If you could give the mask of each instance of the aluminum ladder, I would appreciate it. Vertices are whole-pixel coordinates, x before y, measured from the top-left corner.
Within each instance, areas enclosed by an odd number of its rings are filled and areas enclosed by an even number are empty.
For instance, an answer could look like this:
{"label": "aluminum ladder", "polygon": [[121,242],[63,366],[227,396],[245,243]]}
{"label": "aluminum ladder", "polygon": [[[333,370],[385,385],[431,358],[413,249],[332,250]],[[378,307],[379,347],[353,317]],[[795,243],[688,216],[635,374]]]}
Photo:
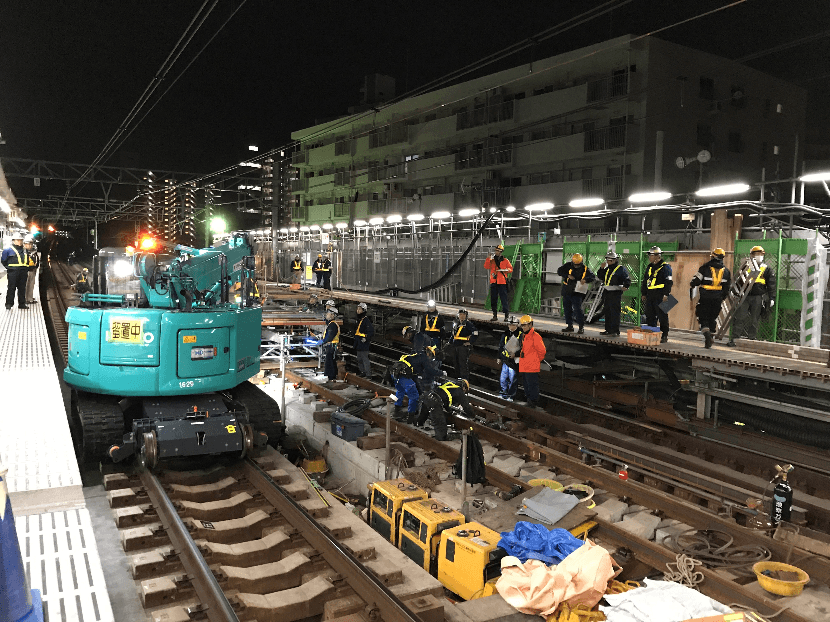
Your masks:
{"label": "aluminum ladder", "polygon": [[717,328],[715,338],[720,339],[727,333],[738,309],[746,298],[761,270],[755,261],[750,258],[743,262],[739,271],[732,281],[727,298],[723,300],[716,324]]}

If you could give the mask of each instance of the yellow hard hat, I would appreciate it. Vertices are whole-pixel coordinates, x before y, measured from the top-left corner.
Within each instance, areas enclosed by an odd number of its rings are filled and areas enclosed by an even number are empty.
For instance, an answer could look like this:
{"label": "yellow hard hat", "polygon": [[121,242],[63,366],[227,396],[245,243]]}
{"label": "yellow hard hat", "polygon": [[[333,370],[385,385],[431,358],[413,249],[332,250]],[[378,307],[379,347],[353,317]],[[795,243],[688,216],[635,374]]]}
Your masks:
{"label": "yellow hard hat", "polygon": [[582,263],[583,259],[582,255],[579,253],[574,253],[572,256],[572,261],[577,264]]}
{"label": "yellow hard hat", "polygon": [[499,244],[496,248],[496,250],[504,251],[504,246],[501,244]]}
{"label": "yellow hard hat", "polygon": [[459,379],[459,382],[464,393],[469,393],[470,388],[470,384],[468,380],[464,379]]}
{"label": "yellow hard hat", "polygon": [[321,258],[322,256],[323,255],[318,253],[318,258]]}
{"label": "yellow hard hat", "polygon": [[534,321],[533,320],[530,315],[524,315],[520,318],[519,323],[522,324],[530,324]]}
{"label": "yellow hard hat", "polygon": [[725,250],[719,247],[717,248],[716,248],[712,251],[712,255],[718,256],[722,258],[723,257],[725,256]]}
{"label": "yellow hard hat", "polygon": [[750,253],[755,253],[757,252],[764,253],[765,251],[763,247],[759,245],[755,245],[751,250]]}

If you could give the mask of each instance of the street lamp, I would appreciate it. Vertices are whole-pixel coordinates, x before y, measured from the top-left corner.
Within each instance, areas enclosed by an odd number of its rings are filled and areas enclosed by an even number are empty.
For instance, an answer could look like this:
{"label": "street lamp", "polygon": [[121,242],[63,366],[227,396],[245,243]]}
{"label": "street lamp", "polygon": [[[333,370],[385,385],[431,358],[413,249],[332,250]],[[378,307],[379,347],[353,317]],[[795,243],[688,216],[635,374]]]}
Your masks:
{"label": "street lamp", "polygon": [[569,206],[573,208],[590,207],[598,206],[604,204],[604,199],[600,198],[584,198],[580,199],[575,199],[569,202]]}
{"label": "street lamp", "polygon": [[223,234],[226,230],[226,223],[224,219],[220,217],[215,217],[211,219],[210,224],[211,232],[217,234]]}

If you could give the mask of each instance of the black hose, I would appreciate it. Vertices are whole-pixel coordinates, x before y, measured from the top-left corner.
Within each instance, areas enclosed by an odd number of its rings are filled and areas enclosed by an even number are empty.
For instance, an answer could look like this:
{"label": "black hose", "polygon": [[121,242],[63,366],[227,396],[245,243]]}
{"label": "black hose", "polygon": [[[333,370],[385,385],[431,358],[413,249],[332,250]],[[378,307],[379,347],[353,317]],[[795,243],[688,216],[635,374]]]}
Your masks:
{"label": "black hose", "polygon": [[371,399],[363,398],[358,398],[349,401],[339,407],[337,411],[343,413],[353,416],[358,416],[366,410],[370,406]]}

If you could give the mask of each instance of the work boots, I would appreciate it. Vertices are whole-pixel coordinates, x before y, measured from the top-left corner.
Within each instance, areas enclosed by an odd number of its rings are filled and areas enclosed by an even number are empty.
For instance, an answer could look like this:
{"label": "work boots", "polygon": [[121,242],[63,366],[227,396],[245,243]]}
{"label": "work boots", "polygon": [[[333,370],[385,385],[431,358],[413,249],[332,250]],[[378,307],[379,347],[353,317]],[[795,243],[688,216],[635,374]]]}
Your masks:
{"label": "work boots", "polygon": [[407,413],[407,409],[402,406],[398,406],[396,405],[392,414],[392,418],[396,420],[401,420],[405,419],[408,415]]}
{"label": "work boots", "polygon": [[703,334],[705,342],[705,348],[708,349],[712,347],[714,341],[714,337],[711,331],[708,327],[702,329]]}
{"label": "work boots", "polygon": [[668,343],[668,333],[662,333],[662,335],[660,343]]}
{"label": "work boots", "polygon": [[562,329],[561,328],[561,332],[565,333],[570,332],[574,332],[574,329],[572,325],[569,325]]}

